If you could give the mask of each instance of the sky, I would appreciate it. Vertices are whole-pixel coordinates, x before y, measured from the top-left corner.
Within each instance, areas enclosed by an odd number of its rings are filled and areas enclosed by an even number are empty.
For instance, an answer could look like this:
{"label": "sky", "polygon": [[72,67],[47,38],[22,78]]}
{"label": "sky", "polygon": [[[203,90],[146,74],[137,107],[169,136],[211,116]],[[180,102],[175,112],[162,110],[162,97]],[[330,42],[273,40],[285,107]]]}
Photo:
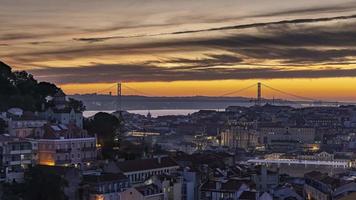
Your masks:
{"label": "sky", "polygon": [[[219,96],[260,82],[283,91],[313,99],[343,101],[356,101],[356,0],[300,0],[296,1],[274,0],[111,0],[0,0],[0,60],[10,65],[16,70],[25,70],[33,74],[37,79],[56,83],[68,94],[97,92],[101,93],[116,92],[113,83],[124,82],[123,93],[127,95],[140,94],[151,96]],[[294,97],[263,87],[263,96],[296,100]],[[256,96],[256,87],[242,92],[228,94],[232,96]]]}

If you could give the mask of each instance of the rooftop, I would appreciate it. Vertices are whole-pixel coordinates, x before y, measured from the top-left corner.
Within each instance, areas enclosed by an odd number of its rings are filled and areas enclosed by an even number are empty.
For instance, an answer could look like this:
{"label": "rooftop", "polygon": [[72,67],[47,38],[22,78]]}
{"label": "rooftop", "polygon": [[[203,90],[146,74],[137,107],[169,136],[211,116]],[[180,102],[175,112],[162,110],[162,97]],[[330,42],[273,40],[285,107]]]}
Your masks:
{"label": "rooftop", "polygon": [[98,174],[84,175],[83,178],[83,182],[87,183],[96,184],[94,183],[109,182],[121,180],[126,180],[128,179],[124,174],[120,173],[100,173],[102,174]]}
{"label": "rooftop", "polygon": [[121,171],[125,172],[142,171],[146,170],[163,168],[172,167],[177,167],[179,166],[175,161],[168,157],[160,157],[160,163],[158,158],[147,159],[135,160],[131,160],[122,162],[118,162],[117,165]]}

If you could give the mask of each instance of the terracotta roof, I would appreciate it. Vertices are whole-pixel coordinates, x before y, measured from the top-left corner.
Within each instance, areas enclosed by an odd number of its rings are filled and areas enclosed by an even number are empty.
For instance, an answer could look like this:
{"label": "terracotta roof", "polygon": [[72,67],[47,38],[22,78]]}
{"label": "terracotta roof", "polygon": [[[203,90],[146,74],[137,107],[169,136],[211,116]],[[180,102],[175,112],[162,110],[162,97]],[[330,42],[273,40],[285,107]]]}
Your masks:
{"label": "terracotta roof", "polygon": [[178,167],[179,165],[169,157],[163,157],[162,156],[161,161],[159,164],[158,158],[149,159],[133,160],[126,161],[122,162],[118,162],[117,165],[121,171],[126,172],[141,171],[146,170],[163,168],[172,167]]}
{"label": "terracotta roof", "polygon": [[81,138],[88,137],[88,135],[86,131],[78,127],[74,124],[62,125],[64,124],[46,124],[44,127],[45,132],[43,136],[40,138],[45,139],[59,139],[60,137],[69,138]]}

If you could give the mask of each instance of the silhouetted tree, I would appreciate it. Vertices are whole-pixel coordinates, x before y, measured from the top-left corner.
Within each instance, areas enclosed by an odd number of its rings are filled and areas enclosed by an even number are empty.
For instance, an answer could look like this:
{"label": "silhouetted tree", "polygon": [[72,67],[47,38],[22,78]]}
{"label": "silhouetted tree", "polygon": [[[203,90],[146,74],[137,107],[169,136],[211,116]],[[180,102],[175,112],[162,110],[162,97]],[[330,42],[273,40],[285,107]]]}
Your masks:
{"label": "silhouetted tree", "polygon": [[32,168],[26,173],[25,178],[25,183],[24,200],[66,200],[67,198],[64,192],[64,188],[69,184],[61,176],[57,174],[52,171],[47,170],[38,166]]}
{"label": "silhouetted tree", "polygon": [[[46,96],[52,96],[61,90],[54,84],[46,82],[39,82],[30,74],[25,71],[18,71],[12,72],[11,67],[0,61],[0,110],[6,110],[12,107],[17,107],[21,108],[25,110],[40,110],[43,104],[46,104]],[[85,107],[82,102],[73,99],[69,101],[69,106],[70,106],[79,111],[84,111]]]}
{"label": "silhouetted tree", "polygon": [[6,126],[7,128],[6,122],[2,119],[0,117],[0,134],[3,134],[5,131]]}
{"label": "silhouetted tree", "polygon": [[103,158],[108,159],[114,159],[116,156],[116,152],[115,147],[118,147],[117,130],[120,129],[120,122],[118,118],[110,114],[102,112],[98,112],[100,113],[95,114],[93,118],[91,119],[86,119],[84,122],[84,127],[88,132],[88,133],[92,135],[96,134],[97,135],[98,143],[101,144],[101,147]]}
{"label": "silhouetted tree", "polygon": [[82,112],[85,111],[86,108],[85,107],[82,101],[79,101],[75,99],[71,98],[69,98],[68,106],[71,108],[75,109],[74,110]]}

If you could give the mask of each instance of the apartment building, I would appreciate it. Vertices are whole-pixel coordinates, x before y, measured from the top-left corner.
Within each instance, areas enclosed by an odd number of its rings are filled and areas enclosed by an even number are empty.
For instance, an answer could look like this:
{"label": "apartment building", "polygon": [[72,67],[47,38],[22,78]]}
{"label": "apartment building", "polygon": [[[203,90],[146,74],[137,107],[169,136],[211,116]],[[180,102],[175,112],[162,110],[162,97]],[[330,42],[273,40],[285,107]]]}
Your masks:
{"label": "apartment building", "polygon": [[25,139],[13,137],[8,135],[0,135],[0,169],[1,171],[0,176],[0,180],[8,182],[14,182],[12,181],[20,182],[23,180],[24,170],[35,164],[36,158],[36,149],[33,143]]}
{"label": "apartment building", "polygon": [[38,163],[42,165],[69,166],[81,167],[90,166],[92,162],[96,161],[97,156],[96,145],[96,138],[88,135],[86,131],[74,125],[53,124],[51,125],[46,125],[44,135],[37,135],[34,139],[38,145]]}
{"label": "apartment building", "polygon": [[176,171],[179,167],[179,165],[169,157],[159,157],[157,158],[146,159],[138,160],[131,160],[117,163],[117,166],[121,172],[123,172],[129,179],[131,184],[138,184],[143,182],[147,179],[154,175],[170,174]]}

